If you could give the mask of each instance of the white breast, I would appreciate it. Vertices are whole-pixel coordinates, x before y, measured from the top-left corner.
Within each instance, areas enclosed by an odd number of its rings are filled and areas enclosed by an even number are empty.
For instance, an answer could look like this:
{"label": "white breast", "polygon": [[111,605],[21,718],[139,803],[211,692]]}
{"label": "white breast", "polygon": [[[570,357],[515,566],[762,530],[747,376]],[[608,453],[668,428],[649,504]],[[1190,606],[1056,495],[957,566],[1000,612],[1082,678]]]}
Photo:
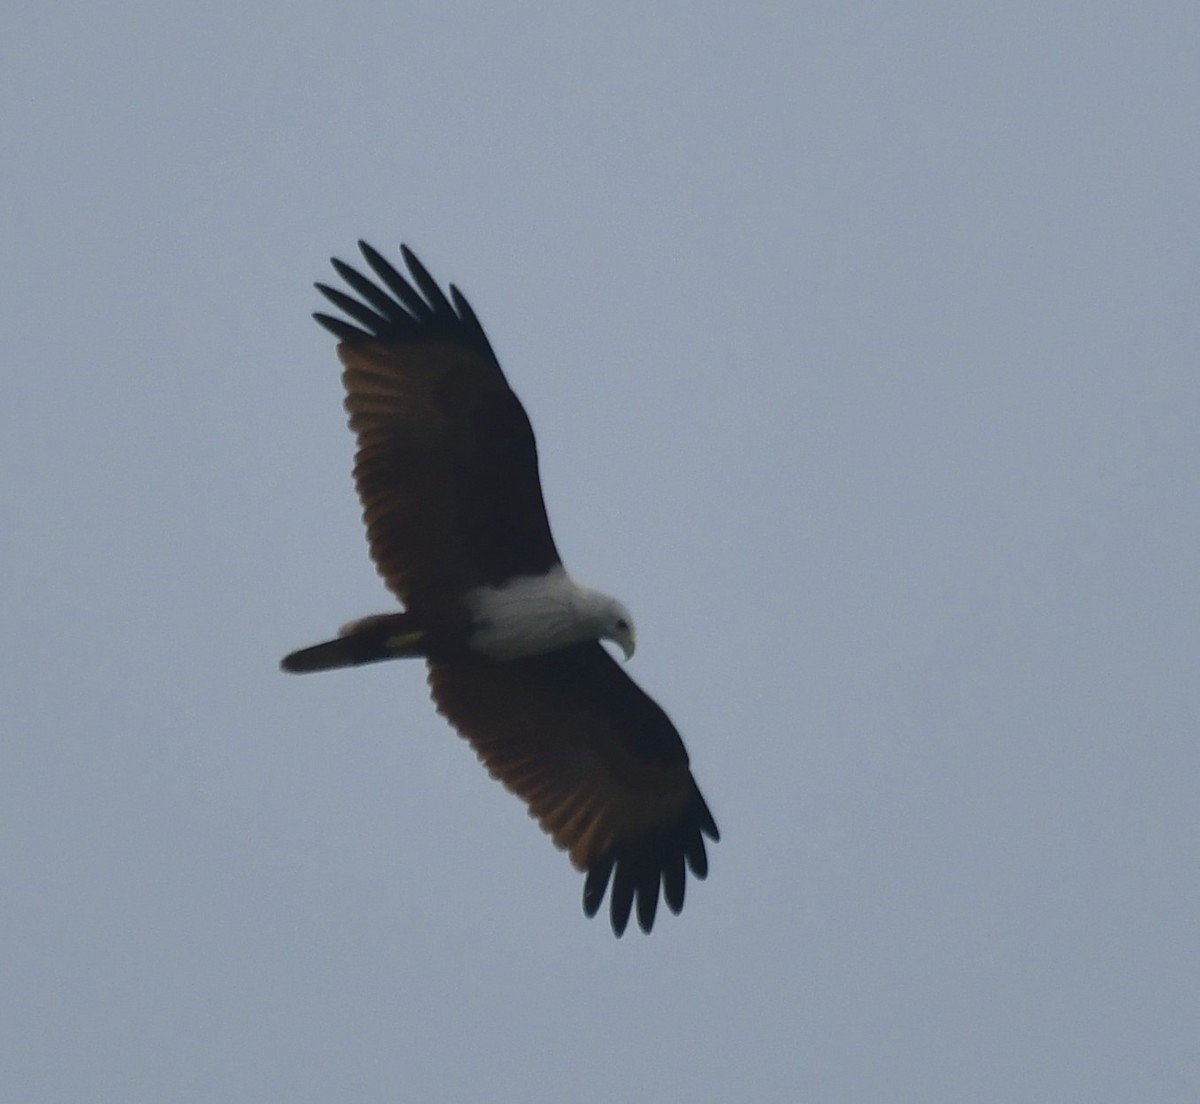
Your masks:
{"label": "white breast", "polygon": [[595,618],[593,611],[595,593],[575,582],[560,565],[544,575],[517,577],[501,587],[480,587],[466,594],[466,604],[477,626],[470,639],[470,648],[494,659],[513,659],[540,654],[596,637]]}

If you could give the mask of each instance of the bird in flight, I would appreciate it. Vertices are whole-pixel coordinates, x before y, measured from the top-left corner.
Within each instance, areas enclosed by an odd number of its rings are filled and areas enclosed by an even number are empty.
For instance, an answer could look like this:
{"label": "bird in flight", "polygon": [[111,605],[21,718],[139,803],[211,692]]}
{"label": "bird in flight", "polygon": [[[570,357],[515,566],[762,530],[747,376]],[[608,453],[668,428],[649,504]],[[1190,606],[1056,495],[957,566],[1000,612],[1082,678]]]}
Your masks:
{"label": "bird in flight", "polygon": [[337,337],[349,422],[358,442],[354,470],[372,559],[404,609],[367,617],[344,626],[335,638],[291,653],[281,661],[285,672],[309,672],[408,657],[424,658],[434,704],[452,726],[469,741],[490,774],[517,795],[584,877],[583,909],[595,916],[610,885],[610,920],[616,936],[623,934],[634,906],[641,930],[651,931],[660,898],[677,914],[685,901],[685,866],[700,880],[708,873],[705,838],[720,838],[713,817],[693,778],[683,741],[664,711],[633,681],[600,642],[611,641],[630,658],[636,645],[633,619],[621,602],[575,582],[560,560],[545,511],[533,430],[470,304],[452,284],[447,296],[409,248],[401,246],[408,278],[370,245],[358,243],[374,278],[337,259],[331,263],[353,295],[319,283],[316,287],[346,318],[317,312],[315,319]]}

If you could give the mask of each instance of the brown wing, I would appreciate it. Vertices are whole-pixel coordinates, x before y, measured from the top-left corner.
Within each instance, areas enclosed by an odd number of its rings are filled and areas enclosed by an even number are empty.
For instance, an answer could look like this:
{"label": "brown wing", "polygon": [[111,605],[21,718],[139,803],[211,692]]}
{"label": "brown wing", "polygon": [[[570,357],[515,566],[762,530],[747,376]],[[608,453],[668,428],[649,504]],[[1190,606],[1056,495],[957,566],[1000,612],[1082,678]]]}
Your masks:
{"label": "brown wing", "polygon": [[612,875],[611,922],[618,936],[624,931],[635,897],[640,927],[651,930],[661,887],[668,906],[677,913],[684,902],[685,862],[699,879],[708,873],[704,834],[718,840],[718,830],[690,772],[685,747],[665,712],[625,674],[599,643],[586,643],[540,657],[500,663],[479,659],[430,662],[429,680],[438,709],[473,746],[490,773],[527,803],[532,814],[579,870],[587,871],[583,905],[589,917],[597,912]]}
{"label": "brown wing", "polygon": [[332,264],[359,299],[319,283],[316,287],[354,322],[318,313],[316,319],[339,338],[348,413],[358,444],[354,474],[363,508],[371,554],[386,583],[410,609],[438,608],[476,584],[499,584],[515,575],[543,573],[559,561],[542,500],[534,436],[523,406],[509,387],[471,306],[452,285],[450,300],[406,246],[401,250],[412,276],[411,283],[377,252],[363,242],[358,243],[379,283],[335,259]]}

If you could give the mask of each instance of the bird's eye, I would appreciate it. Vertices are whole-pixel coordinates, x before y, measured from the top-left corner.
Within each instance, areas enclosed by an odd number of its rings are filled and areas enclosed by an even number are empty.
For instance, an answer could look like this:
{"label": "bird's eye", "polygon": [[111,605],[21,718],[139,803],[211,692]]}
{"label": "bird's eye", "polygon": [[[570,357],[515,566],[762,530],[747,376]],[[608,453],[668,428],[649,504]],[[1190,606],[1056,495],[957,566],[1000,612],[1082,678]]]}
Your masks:
{"label": "bird's eye", "polygon": [[623,618],[619,618],[616,622],[616,628],[621,631],[628,631],[630,626],[628,622]]}

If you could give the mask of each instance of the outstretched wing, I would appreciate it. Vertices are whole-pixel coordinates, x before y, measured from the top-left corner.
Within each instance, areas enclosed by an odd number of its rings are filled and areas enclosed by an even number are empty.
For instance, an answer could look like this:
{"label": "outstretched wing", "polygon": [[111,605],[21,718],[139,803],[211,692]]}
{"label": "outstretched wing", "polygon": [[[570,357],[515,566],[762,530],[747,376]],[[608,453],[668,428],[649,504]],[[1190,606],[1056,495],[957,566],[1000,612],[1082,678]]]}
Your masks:
{"label": "outstretched wing", "polygon": [[614,932],[622,935],[635,900],[640,928],[651,930],[661,890],[669,908],[678,913],[684,902],[686,864],[698,879],[708,873],[704,836],[718,840],[718,829],[690,771],[687,753],[676,729],[659,706],[634,683],[599,643],[585,643],[546,655],[502,663],[473,658],[430,662],[429,680],[438,709],[473,746],[490,773],[526,802],[532,814],[578,869],[585,871],[584,908],[589,916],[597,912],[611,878],[610,912]]}
{"label": "outstretched wing", "polygon": [[372,559],[390,588],[410,609],[436,608],[480,584],[498,585],[516,575],[541,574],[559,562],[543,502],[533,432],[522,405],[508,385],[482,327],[466,299],[451,285],[449,299],[408,247],[401,247],[411,281],[366,243],[358,244],[376,280],[336,259],[331,263],[357,297],[319,283],[317,288],[352,321],[318,313],[314,318],[338,337],[351,427],[358,438],[354,475],[363,510]]}

